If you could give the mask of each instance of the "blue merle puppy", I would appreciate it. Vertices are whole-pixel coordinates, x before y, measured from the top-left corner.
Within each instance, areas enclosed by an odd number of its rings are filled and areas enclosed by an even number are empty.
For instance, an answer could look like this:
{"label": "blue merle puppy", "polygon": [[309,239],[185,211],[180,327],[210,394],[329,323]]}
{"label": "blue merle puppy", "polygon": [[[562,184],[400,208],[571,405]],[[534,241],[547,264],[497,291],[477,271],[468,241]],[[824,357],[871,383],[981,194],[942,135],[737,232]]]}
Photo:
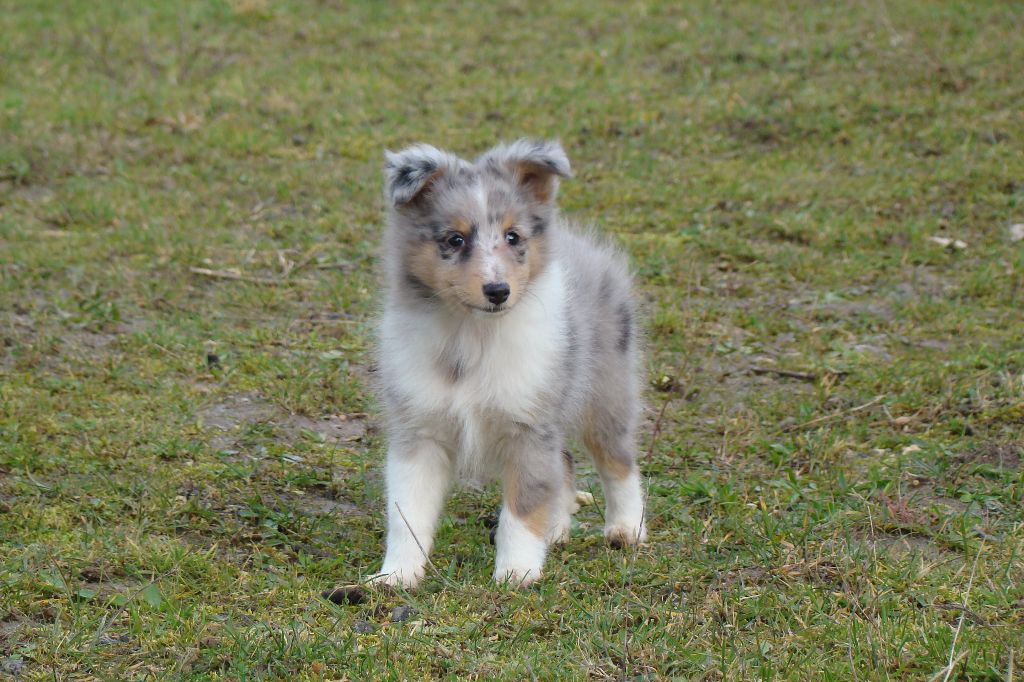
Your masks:
{"label": "blue merle puppy", "polygon": [[635,438],[640,410],[639,350],[631,280],[624,257],[612,247],[573,227],[559,214],[555,203],[559,180],[571,176],[569,160],[558,142],[523,139],[494,148],[472,162],[424,144],[386,155],[385,184],[387,224],[384,242],[386,297],[379,329],[380,394],[387,414],[387,549],[376,582],[413,588],[423,576],[446,493],[453,481],[477,483],[500,479],[504,500],[496,533],[495,581],[527,585],[541,577],[548,544],[567,539],[576,501],[571,459],[564,454],[568,438],[578,438],[592,457],[601,478],[606,498],[605,537],[616,546],[645,542],[645,502],[637,463]]}

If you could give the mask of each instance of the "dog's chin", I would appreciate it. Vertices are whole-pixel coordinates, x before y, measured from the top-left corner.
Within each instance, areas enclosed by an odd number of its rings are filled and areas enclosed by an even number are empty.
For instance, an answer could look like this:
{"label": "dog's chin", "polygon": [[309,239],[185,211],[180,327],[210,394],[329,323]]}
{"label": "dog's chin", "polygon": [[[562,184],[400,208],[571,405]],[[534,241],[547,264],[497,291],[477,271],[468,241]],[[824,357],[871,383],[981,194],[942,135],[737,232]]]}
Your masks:
{"label": "dog's chin", "polygon": [[480,306],[472,304],[466,304],[466,306],[474,317],[483,318],[496,318],[504,316],[511,310],[512,306],[505,304]]}

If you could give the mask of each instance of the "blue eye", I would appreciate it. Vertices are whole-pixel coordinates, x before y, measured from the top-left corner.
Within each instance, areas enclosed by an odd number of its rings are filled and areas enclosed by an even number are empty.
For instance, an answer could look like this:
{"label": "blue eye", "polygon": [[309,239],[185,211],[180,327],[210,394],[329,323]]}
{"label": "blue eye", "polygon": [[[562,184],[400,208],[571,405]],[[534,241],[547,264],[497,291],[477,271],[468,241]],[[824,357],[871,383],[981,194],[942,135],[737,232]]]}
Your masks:
{"label": "blue eye", "polygon": [[454,248],[461,248],[465,243],[465,238],[460,234],[455,233],[448,237],[447,242],[448,245]]}
{"label": "blue eye", "polygon": [[513,231],[506,232],[505,239],[509,245],[513,246],[517,245],[520,241],[520,237],[517,232]]}

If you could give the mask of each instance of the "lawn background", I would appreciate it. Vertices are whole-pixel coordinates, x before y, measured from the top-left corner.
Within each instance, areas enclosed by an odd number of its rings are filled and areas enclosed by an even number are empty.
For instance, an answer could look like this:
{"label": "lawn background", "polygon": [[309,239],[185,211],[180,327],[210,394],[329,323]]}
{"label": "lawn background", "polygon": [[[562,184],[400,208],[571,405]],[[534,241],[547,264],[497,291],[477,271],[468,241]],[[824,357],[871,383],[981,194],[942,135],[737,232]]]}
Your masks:
{"label": "lawn background", "polygon": [[[20,680],[395,679],[1015,679],[1024,663],[1024,313],[1024,241],[1014,241],[1011,225],[1024,222],[1024,7],[1018,2],[459,3],[287,2],[7,2],[0,7],[0,677]],[[487,525],[500,500],[494,489],[456,494],[443,518],[430,579],[416,594],[371,593],[364,604],[336,606],[317,597],[325,587],[356,581],[379,566],[382,538],[379,414],[369,391],[383,151],[423,140],[469,156],[523,134],[561,138],[577,173],[560,194],[565,211],[609,234],[631,255],[645,309],[649,408],[640,446],[649,485],[650,545],[635,552],[612,551],[600,539],[601,505],[581,509],[570,544],[552,551],[543,583],[522,593],[493,587]],[[578,483],[602,498],[592,468],[584,466]]]}

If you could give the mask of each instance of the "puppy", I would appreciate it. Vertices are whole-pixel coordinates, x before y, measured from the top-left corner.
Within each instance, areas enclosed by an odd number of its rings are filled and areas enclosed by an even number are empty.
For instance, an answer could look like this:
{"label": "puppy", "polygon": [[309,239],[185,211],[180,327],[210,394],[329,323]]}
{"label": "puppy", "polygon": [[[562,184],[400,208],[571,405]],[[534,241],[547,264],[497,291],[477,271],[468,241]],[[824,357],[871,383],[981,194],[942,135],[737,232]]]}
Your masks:
{"label": "puppy", "polygon": [[569,160],[558,142],[523,139],[493,148],[472,163],[428,145],[416,145],[398,153],[386,153],[384,192],[388,212],[384,251],[386,297],[379,329],[379,391],[387,417],[388,445],[386,472],[388,530],[384,563],[373,581],[412,588],[422,579],[446,494],[452,481],[481,483],[500,478],[504,497],[496,535],[495,581],[527,585],[540,578],[549,543],[567,539],[576,499],[571,459],[565,451],[567,439],[579,437],[596,464],[606,496],[605,537],[616,547],[645,542],[644,497],[634,451],[639,411],[638,338],[630,278],[624,257],[613,248],[569,227],[554,205],[559,179],[571,176]]}

